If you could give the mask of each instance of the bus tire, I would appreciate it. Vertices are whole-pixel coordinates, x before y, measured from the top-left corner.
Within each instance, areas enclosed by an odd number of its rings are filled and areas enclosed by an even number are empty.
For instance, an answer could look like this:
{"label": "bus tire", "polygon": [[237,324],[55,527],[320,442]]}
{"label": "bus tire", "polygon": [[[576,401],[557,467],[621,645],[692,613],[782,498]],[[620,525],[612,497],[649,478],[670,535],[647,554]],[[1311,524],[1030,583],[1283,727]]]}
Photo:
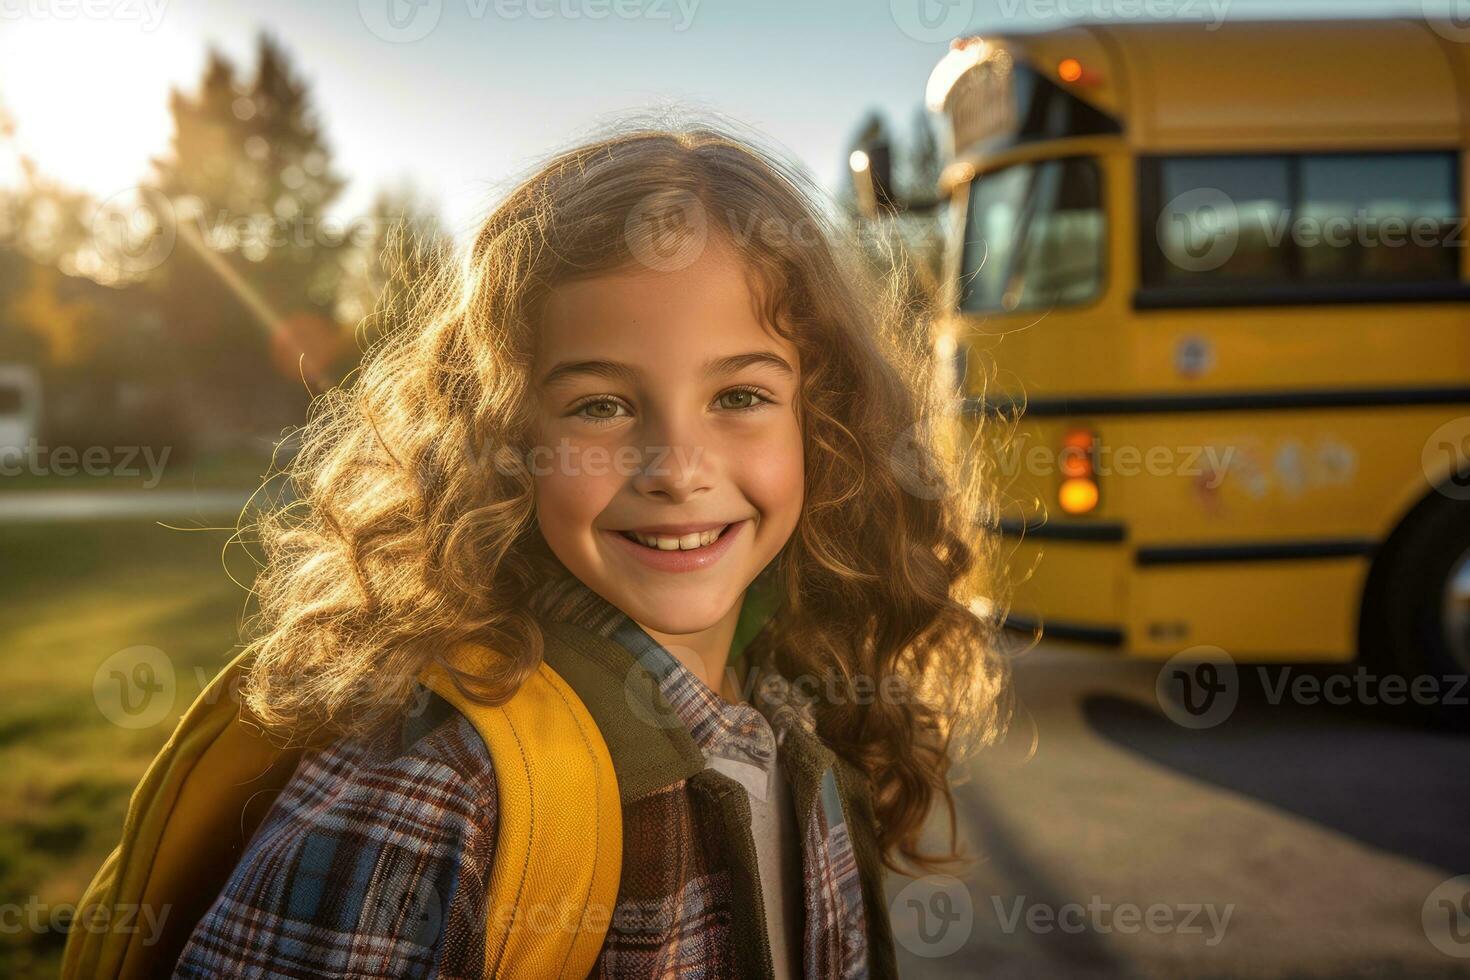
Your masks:
{"label": "bus tire", "polygon": [[1403,676],[1409,685],[1405,700],[1429,722],[1461,730],[1470,729],[1470,503],[1437,493],[1425,500],[1386,545],[1379,566],[1374,569],[1361,633],[1364,659],[1386,672]]}

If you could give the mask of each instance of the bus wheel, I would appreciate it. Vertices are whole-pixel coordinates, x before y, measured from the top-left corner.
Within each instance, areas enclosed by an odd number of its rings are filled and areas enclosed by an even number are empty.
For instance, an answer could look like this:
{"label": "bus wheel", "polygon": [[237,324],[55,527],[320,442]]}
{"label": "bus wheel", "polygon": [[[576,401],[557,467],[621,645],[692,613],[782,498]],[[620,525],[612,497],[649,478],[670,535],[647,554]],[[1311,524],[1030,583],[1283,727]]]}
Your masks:
{"label": "bus wheel", "polygon": [[1470,728],[1470,503],[1443,497],[1427,502],[1396,542],[1384,572],[1380,622],[1369,632],[1383,645],[1378,663],[1408,679],[1408,702],[1424,710],[1430,720],[1459,729]]}

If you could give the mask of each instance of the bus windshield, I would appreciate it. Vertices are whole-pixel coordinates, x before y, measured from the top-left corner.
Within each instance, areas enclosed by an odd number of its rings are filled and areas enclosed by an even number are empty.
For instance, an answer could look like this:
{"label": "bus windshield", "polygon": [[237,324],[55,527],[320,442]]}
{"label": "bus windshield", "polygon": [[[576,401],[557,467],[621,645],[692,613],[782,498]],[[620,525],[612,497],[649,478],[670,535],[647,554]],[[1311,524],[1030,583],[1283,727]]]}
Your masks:
{"label": "bus windshield", "polygon": [[1097,164],[1087,158],[1067,158],[1016,164],[980,175],[972,182],[965,234],[961,308],[968,312],[1010,311],[1084,303],[1099,294],[1103,272],[1104,221]]}

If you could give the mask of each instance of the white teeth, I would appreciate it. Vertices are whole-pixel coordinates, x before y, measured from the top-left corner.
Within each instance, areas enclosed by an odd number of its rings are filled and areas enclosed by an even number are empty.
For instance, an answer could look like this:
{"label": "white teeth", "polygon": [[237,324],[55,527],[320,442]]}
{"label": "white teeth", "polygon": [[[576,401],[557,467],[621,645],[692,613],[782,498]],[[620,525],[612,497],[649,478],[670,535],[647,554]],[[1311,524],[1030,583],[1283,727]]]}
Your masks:
{"label": "white teeth", "polygon": [[628,537],[648,547],[664,551],[681,550],[693,550],[710,545],[719,538],[728,525],[724,527],[698,532],[694,532],[681,536],[652,535],[634,531],[622,532]]}

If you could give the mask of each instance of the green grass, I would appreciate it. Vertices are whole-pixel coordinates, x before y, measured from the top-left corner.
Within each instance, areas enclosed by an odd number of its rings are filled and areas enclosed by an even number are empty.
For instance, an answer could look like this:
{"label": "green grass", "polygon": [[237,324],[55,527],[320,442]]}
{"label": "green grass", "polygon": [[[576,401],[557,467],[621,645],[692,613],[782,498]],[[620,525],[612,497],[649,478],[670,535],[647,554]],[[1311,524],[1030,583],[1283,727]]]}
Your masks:
{"label": "green grass", "polygon": [[100,457],[84,466],[79,458],[52,465],[46,455],[39,455],[34,463],[27,459],[4,457],[5,467],[0,472],[0,491],[73,490],[189,490],[254,488],[259,485],[270,463],[269,456],[254,452],[236,451],[186,457],[158,452],[150,455],[104,447],[108,454],[104,462]]}
{"label": "green grass", "polygon": [[[6,693],[0,701],[0,763],[7,791],[0,795],[0,902],[31,907],[75,903],[120,834],[128,798],[147,765],[202,686],[235,652],[246,592],[228,579],[221,550],[230,531],[173,531],[148,521],[83,525],[0,526],[0,658]],[[111,723],[93,698],[93,681],[99,666],[114,652],[137,645],[157,647],[168,657],[178,683],[169,716],[149,727],[134,730]],[[56,930],[24,928],[0,932],[0,977],[56,976],[66,935]],[[250,564],[234,545],[226,557],[237,578]]]}

